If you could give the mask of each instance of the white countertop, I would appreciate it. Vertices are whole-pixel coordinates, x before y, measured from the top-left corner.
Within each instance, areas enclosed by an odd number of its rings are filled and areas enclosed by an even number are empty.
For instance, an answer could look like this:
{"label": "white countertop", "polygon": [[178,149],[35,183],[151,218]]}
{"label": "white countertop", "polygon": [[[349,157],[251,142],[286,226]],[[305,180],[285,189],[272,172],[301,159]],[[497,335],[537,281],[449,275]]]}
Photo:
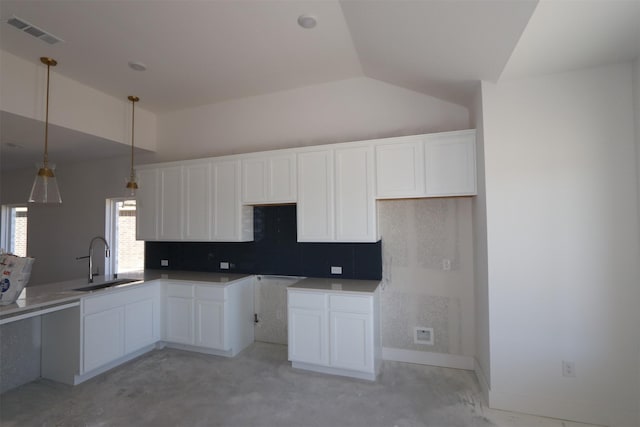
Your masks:
{"label": "white countertop", "polygon": [[15,303],[8,305],[0,305],[0,317],[8,317],[29,311],[33,311],[75,301],[79,301],[82,297],[99,293],[108,292],[125,287],[140,285],[153,280],[162,279],[178,281],[203,282],[219,285],[230,285],[235,281],[252,275],[245,274],[229,274],[202,272],[157,270],[145,270],[144,272],[124,273],[118,276],[118,279],[135,279],[136,281],[131,283],[92,291],[80,291],[74,289],[100,284],[114,280],[113,276],[96,276],[93,283],[88,283],[87,278],[78,279],[25,287]]}
{"label": "white countertop", "polygon": [[288,287],[289,289],[315,291],[326,291],[352,293],[374,293],[380,284],[380,281],[372,280],[335,279],[321,278],[306,278]]}

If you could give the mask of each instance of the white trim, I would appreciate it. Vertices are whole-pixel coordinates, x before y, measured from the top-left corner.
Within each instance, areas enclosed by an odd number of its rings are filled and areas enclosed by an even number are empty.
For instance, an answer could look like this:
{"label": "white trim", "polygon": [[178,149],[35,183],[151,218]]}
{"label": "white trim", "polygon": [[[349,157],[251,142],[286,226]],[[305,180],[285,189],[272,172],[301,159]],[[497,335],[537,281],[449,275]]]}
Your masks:
{"label": "white trim", "polygon": [[[12,204],[4,204],[0,206],[0,252],[15,253],[15,208],[23,208],[27,209],[27,221],[28,217],[29,206],[25,203],[14,203]],[[27,235],[28,233],[28,224],[27,226]],[[27,243],[27,250],[28,248],[28,241]],[[28,251],[26,255],[28,257]]]}
{"label": "white trim", "polygon": [[351,377],[364,380],[375,381],[377,376],[377,373],[372,373],[353,370],[347,369],[337,368],[306,363],[300,362],[292,362],[291,367],[295,369],[306,370],[326,374]]}
{"label": "white trim", "polygon": [[637,412],[631,408],[603,406],[601,402],[590,401],[579,401],[535,394],[521,394],[490,391],[490,408],[528,414],[545,417],[584,423],[614,427],[629,427],[637,425]]}
{"label": "white trim", "polygon": [[11,228],[11,224],[10,215],[11,205],[0,205],[0,251],[11,252],[11,235],[12,237]]}
{"label": "white trim", "polygon": [[115,197],[113,198],[107,198],[105,204],[105,239],[109,242],[111,254],[109,258],[105,257],[104,261],[105,269],[105,276],[112,275],[117,272],[117,248],[118,244],[117,239],[117,203],[121,201],[127,200],[130,198],[122,197]]}
{"label": "white trim", "polygon": [[383,347],[382,352],[382,356],[383,360],[397,361],[411,363],[437,366],[457,369],[474,370],[474,358],[469,356],[456,355],[452,354],[429,352]]}
{"label": "white trim", "polygon": [[157,343],[153,343],[142,348],[132,353],[126,355],[90,371],[74,375],[73,383],[69,385],[77,385],[90,379],[96,376],[106,372],[126,362],[136,358],[146,353],[158,348]]}
{"label": "white trim", "polygon": [[489,405],[490,389],[486,376],[478,360],[474,356],[474,370],[480,386],[481,391],[485,400],[485,404]]}

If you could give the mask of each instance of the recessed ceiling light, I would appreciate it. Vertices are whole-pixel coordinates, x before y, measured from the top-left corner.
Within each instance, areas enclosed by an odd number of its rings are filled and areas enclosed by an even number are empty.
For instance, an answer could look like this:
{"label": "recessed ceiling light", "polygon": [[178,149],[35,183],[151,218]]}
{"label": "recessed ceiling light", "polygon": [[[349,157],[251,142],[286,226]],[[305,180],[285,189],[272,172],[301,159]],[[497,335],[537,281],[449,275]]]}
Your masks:
{"label": "recessed ceiling light", "polygon": [[128,66],[132,69],[136,71],[144,71],[147,69],[146,65],[140,62],[136,61],[129,61],[128,64]]}
{"label": "recessed ceiling light", "polygon": [[316,26],[317,22],[316,18],[313,16],[304,14],[299,16],[297,21],[299,25],[303,28],[308,29],[314,28]]}

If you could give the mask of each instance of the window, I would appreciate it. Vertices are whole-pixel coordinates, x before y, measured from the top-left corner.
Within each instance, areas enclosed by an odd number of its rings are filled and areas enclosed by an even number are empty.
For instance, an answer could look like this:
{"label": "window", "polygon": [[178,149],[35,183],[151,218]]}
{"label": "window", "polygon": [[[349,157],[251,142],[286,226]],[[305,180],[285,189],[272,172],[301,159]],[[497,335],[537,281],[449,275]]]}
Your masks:
{"label": "window", "polygon": [[4,205],[2,208],[2,224],[0,228],[2,238],[0,243],[0,247],[7,252],[23,257],[27,256],[27,236],[28,210],[27,206],[13,205]]}
{"label": "window", "polygon": [[105,264],[108,274],[118,273],[118,274],[135,271],[140,271],[144,269],[144,241],[136,241],[136,203],[135,199],[107,199],[106,232],[105,234],[109,243],[111,250],[111,256],[106,260]]}

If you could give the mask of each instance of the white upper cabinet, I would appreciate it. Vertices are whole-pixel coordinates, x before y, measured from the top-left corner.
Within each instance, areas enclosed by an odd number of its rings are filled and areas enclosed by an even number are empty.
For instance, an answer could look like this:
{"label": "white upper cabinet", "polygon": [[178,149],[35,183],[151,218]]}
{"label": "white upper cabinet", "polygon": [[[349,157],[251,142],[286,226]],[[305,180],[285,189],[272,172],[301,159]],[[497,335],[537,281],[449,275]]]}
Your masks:
{"label": "white upper cabinet", "polygon": [[160,192],[159,223],[158,238],[161,240],[182,240],[182,210],[183,206],[182,199],[182,166],[173,166],[160,169]]}
{"label": "white upper cabinet", "polygon": [[374,187],[374,173],[373,148],[368,146],[348,148],[339,148],[335,150],[335,207],[336,241],[353,242],[375,242],[377,238],[375,198]]}
{"label": "white upper cabinet", "polygon": [[137,240],[143,240],[150,241],[157,240],[158,208],[159,195],[158,192],[158,169],[143,169],[137,171],[137,179],[139,187],[136,196],[136,228]]}
{"label": "white upper cabinet", "polygon": [[137,240],[232,241],[253,241],[253,205],[297,203],[297,239],[301,242],[374,242],[378,239],[375,199],[463,196],[476,195],[475,130],[461,131],[383,139],[276,151],[146,166],[141,167],[137,174],[139,182],[137,220]]}
{"label": "white upper cabinet", "polygon": [[211,239],[211,165],[209,161],[205,163],[201,163],[185,165],[183,173],[184,180],[184,188],[183,192],[184,202],[184,220],[183,235],[185,240],[190,241],[206,241]]}
{"label": "white upper cabinet", "polygon": [[247,204],[290,203],[297,201],[296,184],[296,158],[295,153],[281,153],[281,154],[262,157],[248,158],[242,160],[242,203]]}
{"label": "white upper cabinet", "polygon": [[212,215],[213,227],[211,240],[218,241],[253,241],[253,208],[249,206],[242,206],[240,194],[241,179],[240,160],[221,160],[212,162]]}
{"label": "white upper cabinet", "polygon": [[298,202],[297,209],[298,231],[298,241],[319,242],[375,242],[377,237],[375,214],[375,205],[373,148],[369,146],[343,146],[338,148],[298,153]]}
{"label": "white upper cabinet", "polygon": [[476,167],[475,144],[475,130],[452,132],[440,134],[426,135],[425,147],[426,197],[476,195]]}
{"label": "white upper cabinet", "polygon": [[476,195],[475,130],[460,131],[386,139],[376,142],[376,198],[399,198],[465,196]]}
{"label": "white upper cabinet", "polygon": [[334,220],[334,191],[333,150],[324,149],[317,151],[302,152],[298,154],[298,193],[297,216],[297,240],[301,242],[335,241]]}
{"label": "white upper cabinet", "polygon": [[376,165],[376,185],[378,198],[420,197],[424,195],[425,189],[424,146],[421,136],[414,137],[393,138],[387,139],[375,147]]}

